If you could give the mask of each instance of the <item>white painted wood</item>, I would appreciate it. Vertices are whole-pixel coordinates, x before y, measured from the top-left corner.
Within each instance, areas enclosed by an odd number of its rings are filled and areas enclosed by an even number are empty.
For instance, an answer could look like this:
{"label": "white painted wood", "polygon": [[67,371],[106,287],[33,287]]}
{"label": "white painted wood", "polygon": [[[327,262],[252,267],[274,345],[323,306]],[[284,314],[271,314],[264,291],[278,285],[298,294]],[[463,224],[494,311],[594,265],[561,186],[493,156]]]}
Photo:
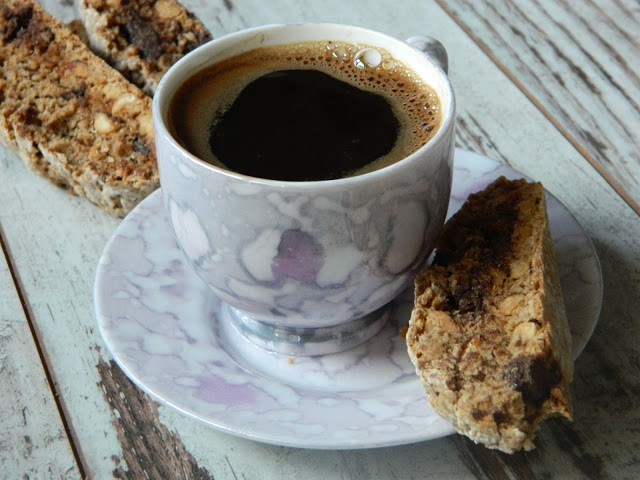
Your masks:
{"label": "white painted wood", "polygon": [[[359,451],[316,451],[274,447],[232,437],[194,422],[165,407],[159,407],[118,375],[95,327],[92,300],[93,275],[100,253],[118,222],[80,198],[73,197],[32,174],[6,150],[0,150],[0,220],[24,286],[24,295],[31,308],[78,449],[84,462],[84,474],[91,478],[129,477],[134,479],[140,471],[161,464],[170,470],[152,470],[162,477],[234,479],[407,478],[563,478],[633,478],[637,462],[627,446],[640,441],[640,434],[626,425],[637,419],[638,377],[639,327],[635,318],[640,306],[638,267],[640,263],[640,223],[637,216],[576,150],[435,2],[342,1],[338,0],[217,1],[193,0],[185,3],[201,17],[216,36],[250,26],[275,22],[306,21],[332,21],[372,27],[402,38],[423,32],[441,39],[449,51],[451,77],[457,92],[459,115],[458,144],[510,164],[542,182],[576,214],[594,240],[602,260],[608,288],[600,328],[578,362],[576,380],[576,418],[574,424],[552,421],[542,427],[539,450],[528,455],[498,456],[457,436],[409,446]],[[67,20],[74,16],[70,6],[49,0],[44,5]],[[616,394],[616,410],[612,412],[610,392]],[[2,441],[10,437],[2,432]]]}
{"label": "white painted wood", "polygon": [[47,382],[37,350],[4,256],[0,255],[0,433],[0,478],[77,478],[78,472],[74,457],[52,393]]}
{"label": "white painted wood", "polygon": [[640,214],[640,80],[640,35],[640,11],[636,0],[573,1],[513,0],[502,2],[467,0],[439,0],[458,20],[534,97],[534,101],[553,116],[554,120],[594,161],[605,175],[621,186]]}

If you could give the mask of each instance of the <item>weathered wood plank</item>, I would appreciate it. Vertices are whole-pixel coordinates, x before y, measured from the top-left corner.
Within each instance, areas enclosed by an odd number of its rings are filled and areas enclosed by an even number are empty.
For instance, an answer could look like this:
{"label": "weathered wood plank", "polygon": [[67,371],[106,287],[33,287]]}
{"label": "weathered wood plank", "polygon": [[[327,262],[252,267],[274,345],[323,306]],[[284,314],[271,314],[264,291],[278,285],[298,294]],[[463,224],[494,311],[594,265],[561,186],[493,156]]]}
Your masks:
{"label": "weathered wood plank", "polygon": [[[609,286],[601,326],[577,365],[575,423],[552,421],[543,426],[536,451],[512,456],[500,455],[456,437],[400,447],[361,451],[323,452],[268,446],[218,433],[154,402],[126,379],[105,350],[93,319],[92,286],[97,259],[118,221],[28,172],[9,152],[1,150],[0,203],[3,207],[1,221],[47,355],[86,474],[92,478],[138,478],[143,475],[182,478],[247,479],[394,478],[634,478],[637,452],[627,447],[640,440],[640,433],[633,430],[638,421],[638,325],[633,318],[640,307],[638,271],[640,248],[635,240],[640,233],[639,219],[555,128],[434,2],[406,2],[404,9],[395,2],[292,1],[244,2],[194,0],[185,3],[203,18],[215,36],[262,23],[319,20],[365,25],[402,38],[421,32],[443,39],[451,57],[451,75],[459,99],[459,144],[503,161],[540,180],[577,215],[597,244]],[[67,20],[74,15],[68,4],[49,1],[44,5]],[[616,405],[611,407],[609,392],[615,392]]]}
{"label": "weathered wood plank", "polygon": [[52,392],[50,388],[30,329],[3,253],[0,248],[0,430],[2,434],[0,441],[0,478],[77,478],[78,470],[74,455]]}
{"label": "weathered wood plank", "polygon": [[450,14],[526,93],[530,98],[610,182],[636,211],[640,213],[640,89],[640,37],[640,10],[635,0],[574,1],[512,0],[501,2],[466,0],[437,0]]}

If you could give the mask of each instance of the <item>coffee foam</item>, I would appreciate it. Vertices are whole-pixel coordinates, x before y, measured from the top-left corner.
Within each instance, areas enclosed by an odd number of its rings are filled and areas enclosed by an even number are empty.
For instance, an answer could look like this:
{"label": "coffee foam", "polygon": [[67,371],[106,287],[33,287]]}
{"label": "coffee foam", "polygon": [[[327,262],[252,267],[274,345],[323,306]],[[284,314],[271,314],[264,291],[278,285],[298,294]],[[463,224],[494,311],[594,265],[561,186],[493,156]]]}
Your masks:
{"label": "coffee foam", "polygon": [[352,174],[356,175],[379,169],[401,160],[426,144],[437,131],[441,121],[440,101],[434,90],[423,82],[413,71],[394,58],[384,49],[361,44],[323,41],[319,42],[307,42],[259,48],[222,61],[198,73],[183,85],[172,100],[171,113],[174,132],[187,149],[203,160],[221,167],[225,167],[211,152],[208,142],[209,132],[217,117],[229,107],[245,87],[254,80],[268,73],[280,70],[305,69],[316,69],[364,90],[374,92],[387,98],[400,124],[398,140],[391,152]]}

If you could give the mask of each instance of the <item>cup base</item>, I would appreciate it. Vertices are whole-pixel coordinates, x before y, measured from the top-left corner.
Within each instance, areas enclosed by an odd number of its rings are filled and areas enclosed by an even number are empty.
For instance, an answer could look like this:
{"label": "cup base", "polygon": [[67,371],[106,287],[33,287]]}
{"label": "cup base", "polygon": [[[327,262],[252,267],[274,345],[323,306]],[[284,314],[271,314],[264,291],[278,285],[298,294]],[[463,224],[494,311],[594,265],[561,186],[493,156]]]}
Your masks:
{"label": "cup base", "polygon": [[290,327],[274,325],[254,318],[233,307],[226,305],[229,318],[237,331],[250,342],[267,350],[281,354],[297,356],[309,356],[333,354],[352,348],[368,340],[380,331],[385,324],[389,316],[389,306],[387,305],[366,315],[336,326],[310,328]]}

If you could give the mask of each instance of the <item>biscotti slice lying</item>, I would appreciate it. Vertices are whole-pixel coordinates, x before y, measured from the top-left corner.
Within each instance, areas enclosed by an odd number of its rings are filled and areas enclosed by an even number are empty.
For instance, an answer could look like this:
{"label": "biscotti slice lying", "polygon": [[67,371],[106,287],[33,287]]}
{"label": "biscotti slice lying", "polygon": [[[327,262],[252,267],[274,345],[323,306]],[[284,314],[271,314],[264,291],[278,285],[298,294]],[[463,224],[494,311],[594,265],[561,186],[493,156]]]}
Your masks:
{"label": "biscotti slice lying", "polygon": [[30,168],[40,173],[56,184],[67,187],[70,191],[85,197],[114,215],[124,216],[140,201],[159,186],[149,97],[91,52],[87,46],[58,21],[30,0],[6,0],[0,7],[0,140],[21,157]]}
{"label": "biscotti slice lying", "polygon": [[435,411],[453,424],[457,431],[486,446],[508,452],[533,449],[535,432],[540,421],[552,415],[562,415],[571,419],[572,411],[569,386],[573,373],[570,333],[560,286],[546,211],[544,193],[541,184],[500,178],[479,193],[471,195],[460,211],[448,221],[439,240],[433,265],[425,269],[416,279],[415,304],[406,338],[409,353]]}
{"label": "biscotti slice lying", "polygon": [[106,59],[111,64],[148,94],[152,95],[162,76],[180,58],[198,46],[210,40],[212,36],[205,26],[176,0],[77,0],[78,9],[88,35],[91,48]]}

